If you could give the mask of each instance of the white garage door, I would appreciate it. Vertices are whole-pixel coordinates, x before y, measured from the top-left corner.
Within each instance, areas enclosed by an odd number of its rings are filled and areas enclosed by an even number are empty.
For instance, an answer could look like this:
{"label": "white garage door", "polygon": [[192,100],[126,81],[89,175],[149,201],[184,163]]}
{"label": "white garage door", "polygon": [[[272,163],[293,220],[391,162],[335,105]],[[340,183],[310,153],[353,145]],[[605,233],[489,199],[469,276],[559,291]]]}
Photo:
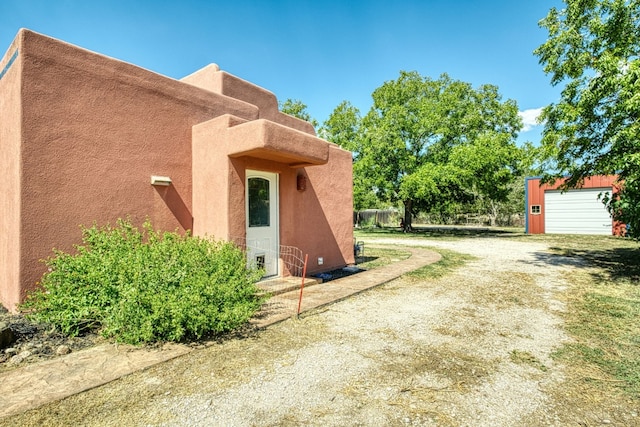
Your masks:
{"label": "white garage door", "polygon": [[612,235],[612,220],[602,201],[598,199],[598,194],[606,192],[611,193],[612,188],[592,188],[586,189],[570,190],[564,193],[560,191],[545,191],[545,233],[556,234],[593,234]]}

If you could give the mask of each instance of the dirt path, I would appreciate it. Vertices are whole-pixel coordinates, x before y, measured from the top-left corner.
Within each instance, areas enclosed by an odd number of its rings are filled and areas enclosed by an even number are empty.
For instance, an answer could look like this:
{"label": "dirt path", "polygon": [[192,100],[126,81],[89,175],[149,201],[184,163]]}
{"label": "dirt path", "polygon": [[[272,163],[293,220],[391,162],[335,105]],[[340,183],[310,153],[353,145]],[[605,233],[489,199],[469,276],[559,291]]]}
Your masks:
{"label": "dirt path", "polygon": [[[568,263],[554,263],[545,258],[545,245],[498,238],[479,238],[454,241],[401,241],[405,244],[437,246],[478,257],[454,273],[437,280],[421,281],[404,278],[331,306],[321,312],[297,321],[287,321],[242,340],[229,340],[11,420],[12,425],[277,426],[356,426],[499,426],[582,425],[572,419],[573,409],[562,406],[554,397],[565,380],[564,368],[553,361],[549,354],[566,339],[562,326],[564,274],[574,268]],[[593,419],[611,425],[605,414],[593,414]],[[385,244],[399,243],[391,240],[377,240]]]}

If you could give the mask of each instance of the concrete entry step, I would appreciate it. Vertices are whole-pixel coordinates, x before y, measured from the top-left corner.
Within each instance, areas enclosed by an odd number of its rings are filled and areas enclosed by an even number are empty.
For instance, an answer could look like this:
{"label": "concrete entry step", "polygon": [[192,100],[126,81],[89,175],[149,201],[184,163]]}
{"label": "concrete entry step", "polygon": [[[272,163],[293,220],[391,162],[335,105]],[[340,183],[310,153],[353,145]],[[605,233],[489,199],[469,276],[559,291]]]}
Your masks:
{"label": "concrete entry step", "polygon": [[[274,296],[301,289],[302,277],[295,277],[291,276],[289,277],[280,277],[272,279],[263,280],[257,283],[258,288],[263,292]],[[305,288],[322,283],[321,279],[306,277],[304,280],[304,284]]]}

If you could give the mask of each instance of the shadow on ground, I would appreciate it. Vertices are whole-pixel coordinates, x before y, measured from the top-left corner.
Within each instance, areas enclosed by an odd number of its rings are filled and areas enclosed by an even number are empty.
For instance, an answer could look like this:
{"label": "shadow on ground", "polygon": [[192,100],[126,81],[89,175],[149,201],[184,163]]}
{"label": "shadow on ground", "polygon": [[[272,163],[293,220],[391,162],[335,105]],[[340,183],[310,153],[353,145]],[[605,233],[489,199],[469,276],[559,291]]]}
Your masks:
{"label": "shadow on ground", "polygon": [[[599,249],[571,249],[556,247],[551,247],[549,252],[536,252],[534,255],[535,259],[532,263],[541,263],[555,266],[592,267],[596,267],[600,270],[592,274],[597,281],[611,281],[624,280],[637,285],[640,281],[640,248],[621,248]],[[529,261],[521,261],[520,262],[526,263]]]}
{"label": "shadow on ground", "polygon": [[[602,280],[616,280],[623,279],[635,284],[640,283],[640,246],[632,247],[601,248],[587,246],[598,243],[586,241],[581,243],[584,248],[573,248],[563,247],[561,243],[551,246],[548,251],[535,252],[533,261],[518,261],[524,263],[546,264],[551,266],[596,267],[601,268],[601,273],[593,273],[595,279]],[[405,237],[448,238],[452,237],[471,238],[523,238],[527,239],[533,236],[523,234],[522,230],[507,230],[488,227],[442,226],[418,226],[408,233],[403,233],[399,227],[382,227],[360,230],[364,235],[386,237]],[[545,242],[544,237],[535,234],[536,241]]]}
{"label": "shadow on ground", "polygon": [[416,226],[409,232],[404,232],[398,227],[381,227],[360,229],[360,231],[369,235],[373,235],[382,237],[399,236],[412,237],[410,236],[435,238],[442,237],[463,237],[467,238],[472,237],[519,237],[524,234],[520,231],[513,231],[488,227],[466,226],[457,226],[435,225],[426,226]]}
{"label": "shadow on ground", "polygon": [[604,273],[598,275],[600,279],[614,279],[612,280],[625,279],[637,284],[640,280],[640,248],[623,248],[601,249],[592,249],[588,250],[582,249],[571,249],[551,248],[552,250],[557,251],[564,257],[582,259],[588,264],[602,269]]}

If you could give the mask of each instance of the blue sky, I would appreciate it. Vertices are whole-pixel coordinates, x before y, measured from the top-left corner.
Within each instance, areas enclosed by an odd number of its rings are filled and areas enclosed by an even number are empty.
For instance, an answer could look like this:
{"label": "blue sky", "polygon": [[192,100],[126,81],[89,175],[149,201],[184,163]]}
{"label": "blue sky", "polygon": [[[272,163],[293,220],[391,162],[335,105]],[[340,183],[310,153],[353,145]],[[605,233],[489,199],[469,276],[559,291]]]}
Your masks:
{"label": "blue sky", "polygon": [[[434,78],[445,72],[455,79],[466,81],[476,86],[486,83],[497,85],[504,99],[516,99],[521,111],[536,110],[558,99],[560,89],[552,87],[532,51],[546,39],[547,33],[537,25],[552,7],[562,8],[561,0],[500,0],[344,1],[175,0],[0,0],[0,51],[5,52],[19,29],[24,27],[139,66],[173,78],[181,78],[211,63],[217,63],[221,69],[272,91],[281,100],[298,99],[307,104],[309,113],[322,123],[341,101],[348,100],[365,114],[371,104],[370,93],[384,82],[398,77],[400,70],[413,71]],[[521,134],[519,140],[539,141],[540,126]]]}

